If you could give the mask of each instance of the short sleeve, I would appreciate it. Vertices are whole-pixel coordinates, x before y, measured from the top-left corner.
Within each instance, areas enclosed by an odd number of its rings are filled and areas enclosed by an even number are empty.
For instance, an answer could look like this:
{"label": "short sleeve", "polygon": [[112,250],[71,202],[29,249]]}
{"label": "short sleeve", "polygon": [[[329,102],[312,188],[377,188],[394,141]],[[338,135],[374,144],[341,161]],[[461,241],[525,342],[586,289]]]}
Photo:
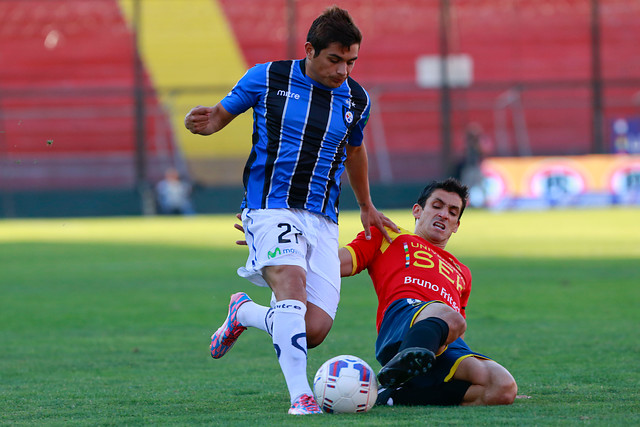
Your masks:
{"label": "short sleeve", "polygon": [[362,144],[364,137],[364,129],[369,120],[370,110],[369,104],[366,108],[357,124],[354,127],[349,137],[348,144],[352,146],[359,146]]}
{"label": "short sleeve", "polygon": [[370,227],[371,235],[371,239],[367,241],[364,231],[362,231],[357,235],[355,239],[346,246],[352,255],[353,265],[352,275],[357,274],[367,268],[380,251],[380,247],[383,239],[382,233],[375,227]]}
{"label": "short sleeve", "polygon": [[259,99],[265,93],[266,79],[266,72],[267,64],[258,64],[247,71],[243,77],[239,80],[233,88],[221,101],[222,106],[231,114],[236,115],[240,114],[255,106]]}

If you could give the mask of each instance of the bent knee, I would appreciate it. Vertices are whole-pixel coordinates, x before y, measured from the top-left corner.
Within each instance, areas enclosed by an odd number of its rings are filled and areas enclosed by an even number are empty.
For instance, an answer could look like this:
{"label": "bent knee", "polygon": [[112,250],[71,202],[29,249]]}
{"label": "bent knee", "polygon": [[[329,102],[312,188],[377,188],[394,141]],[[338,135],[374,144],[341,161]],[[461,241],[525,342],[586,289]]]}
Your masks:
{"label": "bent knee", "polygon": [[449,328],[449,336],[448,343],[452,342],[456,339],[463,335],[466,330],[467,326],[465,318],[459,313],[452,310],[445,316],[444,315],[442,319],[446,321]]}
{"label": "bent knee", "polygon": [[327,335],[328,334],[310,334],[308,331],[307,336],[307,348],[309,349],[314,348],[318,346],[323,342]]}
{"label": "bent knee", "polygon": [[312,303],[307,303],[307,311],[305,320],[306,322],[307,346],[308,348],[312,348],[316,347],[322,343],[330,331],[333,324],[333,319],[322,309]]}
{"label": "bent knee", "polygon": [[457,316],[453,316],[452,320],[453,328],[449,328],[454,329],[458,335],[458,336],[462,336],[466,330],[467,329],[467,325],[466,321],[463,316],[459,313],[456,313]]}
{"label": "bent knee", "polygon": [[316,347],[320,345],[324,340],[328,334],[329,329],[325,328],[312,327],[308,327],[306,332],[307,336],[307,348],[311,349]]}
{"label": "bent knee", "polygon": [[515,380],[511,379],[491,388],[491,393],[487,396],[486,403],[488,405],[508,405],[512,404],[515,400],[517,393],[517,385]]}
{"label": "bent knee", "polygon": [[323,342],[325,337],[308,337],[307,344],[307,348],[310,349],[314,348],[318,346]]}

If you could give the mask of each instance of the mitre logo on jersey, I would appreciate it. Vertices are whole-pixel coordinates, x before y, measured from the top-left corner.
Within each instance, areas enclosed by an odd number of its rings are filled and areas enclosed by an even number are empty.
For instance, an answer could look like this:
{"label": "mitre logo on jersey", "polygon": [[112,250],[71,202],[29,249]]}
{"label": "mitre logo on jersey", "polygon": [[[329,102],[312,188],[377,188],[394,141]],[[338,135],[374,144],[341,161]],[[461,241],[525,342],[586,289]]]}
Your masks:
{"label": "mitre logo on jersey", "polygon": [[277,93],[278,96],[280,96],[293,99],[298,100],[300,99],[300,95],[296,93],[290,91],[278,90]]}

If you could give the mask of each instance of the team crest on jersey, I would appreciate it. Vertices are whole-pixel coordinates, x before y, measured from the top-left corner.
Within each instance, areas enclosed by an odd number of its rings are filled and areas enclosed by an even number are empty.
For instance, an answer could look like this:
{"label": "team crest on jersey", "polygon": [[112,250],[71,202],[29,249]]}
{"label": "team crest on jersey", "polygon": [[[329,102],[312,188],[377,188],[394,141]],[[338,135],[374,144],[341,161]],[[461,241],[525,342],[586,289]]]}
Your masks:
{"label": "team crest on jersey", "polygon": [[351,124],[353,120],[353,113],[351,111],[347,111],[345,115],[345,119],[347,123]]}
{"label": "team crest on jersey", "polygon": [[354,113],[351,111],[346,108],[348,107],[343,106],[343,118],[346,126],[349,127],[352,123],[354,119]]}

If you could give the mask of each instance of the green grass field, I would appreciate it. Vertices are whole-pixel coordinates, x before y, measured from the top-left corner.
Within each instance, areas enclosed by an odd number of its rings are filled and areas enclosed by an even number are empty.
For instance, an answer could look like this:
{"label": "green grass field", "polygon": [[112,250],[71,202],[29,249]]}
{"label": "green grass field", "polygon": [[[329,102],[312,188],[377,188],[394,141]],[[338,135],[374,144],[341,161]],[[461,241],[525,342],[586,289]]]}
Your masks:
{"label": "green grass field", "polygon": [[[473,210],[465,212],[460,232],[452,238],[449,249],[471,268],[474,278],[468,313],[467,341],[472,348],[491,356],[508,368],[517,380],[522,397],[509,407],[377,407],[365,414],[304,417],[304,421],[287,415],[288,394],[268,335],[252,329],[246,332],[226,358],[214,361],[208,354],[209,336],[225,318],[230,293],[245,289],[259,303],[268,303],[269,293],[235,276],[235,269],[245,261],[245,250],[233,245],[239,234],[232,228],[233,216],[204,216],[185,218],[156,218],[0,220],[0,425],[294,425],[520,425],[640,425],[640,285],[640,209],[622,209],[495,213]],[[378,369],[374,356],[376,298],[366,274],[343,280],[342,300],[332,333],[320,347],[309,352],[309,378],[326,359],[339,354],[356,354]],[[340,223],[343,243],[359,230],[358,217],[344,212]],[[412,218],[408,212],[385,212],[405,228],[412,229]]]}

